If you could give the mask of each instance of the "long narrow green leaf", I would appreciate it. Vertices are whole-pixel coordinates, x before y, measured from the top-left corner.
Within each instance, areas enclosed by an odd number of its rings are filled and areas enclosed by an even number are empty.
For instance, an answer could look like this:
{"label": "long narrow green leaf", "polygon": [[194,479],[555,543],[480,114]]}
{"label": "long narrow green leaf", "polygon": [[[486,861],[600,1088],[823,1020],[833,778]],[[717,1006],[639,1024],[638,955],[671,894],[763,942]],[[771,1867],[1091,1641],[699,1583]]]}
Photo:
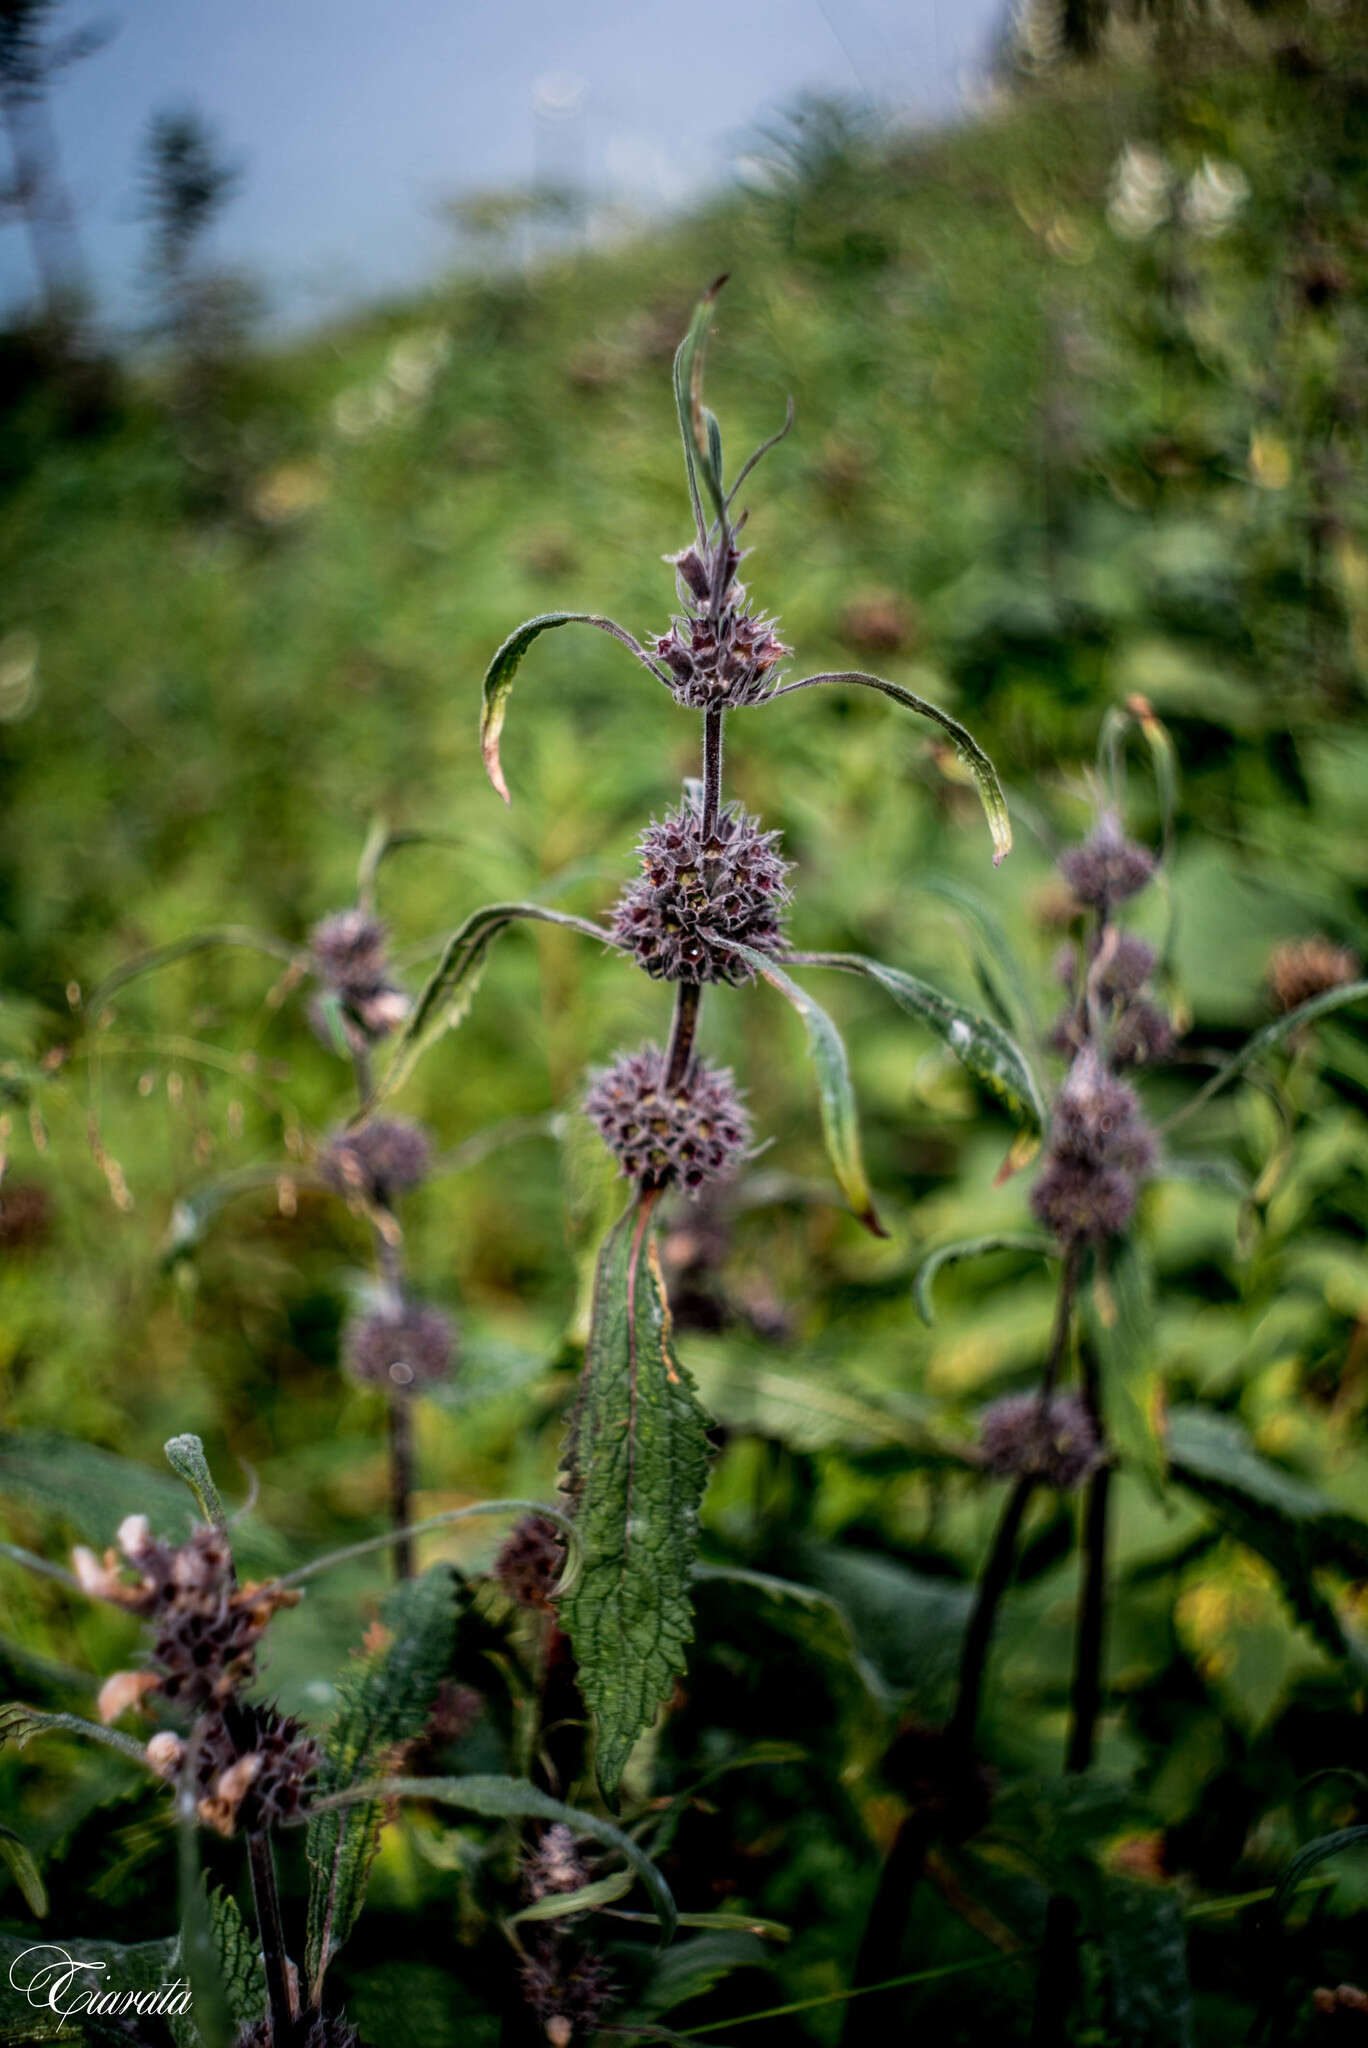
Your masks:
{"label": "long narrow green leaf", "polygon": [[1264,1054],[1302,1027],[1331,1012],[1368,997],[1368,980],[1359,980],[1318,994],[1254,1033],[1230,1059],[1224,1062],[1191,1099],[1161,1124],[1160,1129],[1166,1132],[1184,1121]]}
{"label": "long narrow green leaf", "polygon": [[935,1322],[932,1293],[935,1277],[945,1265],[1005,1250],[1032,1253],[1047,1257],[1056,1255],[1057,1249],[1052,1240],[1039,1235],[999,1233],[958,1241],[936,1248],[919,1265],[913,1280],[913,1297],[920,1319],[929,1327]]}
{"label": "long narrow green leaf", "polygon": [[[387,1640],[345,1668],[338,1683],[339,1706],[325,1740],[320,1787],[322,1795],[348,1792],[367,1769],[374,1769],[396,1745],[419,1736],[449,1662],[456,1628],[455,1582],[449,1566],[437,1565],[419,1578],[401,1583],[381,1609]],[[362,1907],[371,1864],[378,1849],[384,1814],[380,1800],[331,1804],[321,1796],[308,1829],[307,1848],[311,1871],[306,1958],[311,1996],[316,2002],[329,1964],[353,1927]]]}
{"label": "long narrow green leaf", "polygon": [[1288,1901],[1309,1873],[1322,1862],[1353,1847],[1368,1843],[1368,1824],[1357,1824],[1323,1835],[1303,1847],[1291,1861],[1279,1882],[1273,1898],[1273,1909],[1276,1914],[1285,1910]]}
{"label": "long narrow green leaf", "polygon": [[142,953],[115,970],[86,998],[84,1006],[88,1014],[96,1016],[113,995],[134,980],[196,953],[220,947],[238,948],[260,952],[291,966],[306,968],[309,957],[307,953],[272,934],[241,926],[228,925],[203,930]]}
{"label": "long narrow green leaf", "polygon": [[544,632],[572,623],[582,623],[606,632],[628,648],[658,681],[667,681],[664,673],[629,632],[615,622],[600,615],[565,612],[551,612],[535,616],[519,626],[497,650],[486,673],[482,689],[481,748],[489,780],[506,803],[512,802],[500,761],[500,738],[514,679],[531,643]]}
{"label": "long narrow green leaf", "polygon": [[721,469],[720,433],[715,442],[708,428],[702,401],[702,376],[713,308],[726,279],[724,274],[711,285],[694,310],[688,329],[675,354],[673,369],[674,393],[684,451],[691,502],[700,543],[706,544],[707,528],[697,480],[701,472],[716,517],[725,520],[726,506]]}
{"label": "long narrow green leaf", "polygon": [[707,1474],[707,1421],[688,1374],[673,1356],[669,1309],[651,1225],[652,1197],[634,1203],[609,1234],[600,1253],[581,1391],[563,1457],[584,1557],[579,1582],[559,1607],[574,1649],[581,1690],[596,1719],[598,1775],[609,1790],[617,1785],[632,1747],[674,1685],[692,1630],[691,1572],[698,1542],[698,1512]]}
{"label": "long narrow green leaf", "polygon": [[363,1784],[313,1802],[310,1830],[333,1814],[362,1802],[377,1806],[394,1799],[426,1799],[489,1818],[502,1819],[534,1818],[566,1824],[576,1835],[587,1835],[623,1858],[639,1878],[653,1903],[664,1943],[670,1939],[678,1922],[674,1901],[665,1879],[635,1841],[607,1820],[555,1800],[523,1780],[500,1776],[473,1775],[466,1777],[424,1778],[393,1777]]}
{"label": "long narrow green leaf", "polygon": [[474,996],[486,954],[494,940],[514,922],[521,919],[549,923],[577,931],[608,946],[617,945],[612,934],[589,920],[534,903],[500,903],[477,910],[449,936],[437,965],[418,998],[368,1110],[400,1089],[427,1048],[464,1020]]}
{"label": "long narrow green leaf", "polygon": [[21,1751],[31,1741],[46,1733],[69,1733],[115,1751],[148,1773],[153,1772],[141,1744],[113,1729],[68,1713],[40,1711],[21,1702],[0,1703],[0,1748],[8,1741]]}
{"label": "long narrow green leaf", "polygon": [[[767,955],[745,945],[734,944],[732,949],[788,999],[803,1020],[816,1073],[826,1148],[838,1183],[856,1217],[877,1237],[888,1234],[878,1219],[863,1162],[856,1105],[844,1043],[834,1023],[820,1005]],[[810,956],[815,964],[827,964],[828,956]],[[844,965],[845,956],[829,956]]]}
{"label": "long narrow green leaf", "polygon": [[994,848],[993,863],[997,867],[1011,850],[1012,832],[1007,803],[991,759],[967,728],[935,704],[886,679],[861,671],[824,672],[777,688],[764,702],[770,703],[800,690],[824,684],[855,685],[872,688],[944,729],[975,783],[990,829]]}
{"label": "long narrow green leaf", "polygon": [[1035,1075],[1021,1047],[999,1025],[910,974],[863,956],[848,954],[805,953],[789,955],[797,964],[834,968],[863,975],[881,985],[905,1011],[927,1023],[975,1080],[997,1097],[1014,1120],[1030,1135],[1040,1134],[1045,1124],[1044,1104]]}

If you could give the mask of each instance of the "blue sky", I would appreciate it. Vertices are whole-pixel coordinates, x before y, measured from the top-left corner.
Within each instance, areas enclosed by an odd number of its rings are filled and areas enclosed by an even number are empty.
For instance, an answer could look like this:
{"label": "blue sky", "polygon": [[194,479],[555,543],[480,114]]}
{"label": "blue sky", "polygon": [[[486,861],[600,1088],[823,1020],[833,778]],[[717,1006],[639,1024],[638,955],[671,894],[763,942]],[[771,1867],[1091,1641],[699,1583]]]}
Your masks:
{"label": "blue sky", "polygon": [[[526,185],[539,167],[575,169],[594,191],[657,211],[726,176],[752,122],[805,88],[879,100],[917,118],[946,118],[986,53],[1002,0],[546,0],[123,0],[64,0],[56,18],[64,28],[97,18],[114,26],[114,40],[57,82],[52,104],[87,257],[107,316],[126,323],[138,318],[138,268],[145,234],[137,218],[138,145],[153,110],[194,103],[244,170],[242,189],[217,232],[216,257],[249,270],[265,287],[277,317],[295,323],[421,279],[453,256],[453,242],[435,214],[442,198],[479,189]],[[31,293],[31,271],[20,227],[0,225],[0,307]],[[554,120],[533,111],[539,83],[544,101],[570,96],[578,111]]]}

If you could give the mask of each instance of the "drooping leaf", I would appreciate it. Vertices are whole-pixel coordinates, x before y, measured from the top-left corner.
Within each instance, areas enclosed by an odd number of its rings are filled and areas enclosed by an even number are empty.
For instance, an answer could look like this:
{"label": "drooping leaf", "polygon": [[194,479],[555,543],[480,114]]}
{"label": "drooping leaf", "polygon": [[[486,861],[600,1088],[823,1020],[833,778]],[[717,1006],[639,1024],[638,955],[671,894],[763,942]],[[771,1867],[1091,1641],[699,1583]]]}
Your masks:
{"label": "drooping leaf", "polygon": [[845,1046],[834,1024],[822,1007],[768,956],[748,946],[736,944],[731,948],[788,999],[806,1026],[810,1053],[817,1073],[824,1136],[835,1177],[854,1215],[876,1236],[888,1235],[877,1217],[863,1162],[856,1105]]}
{"label": "drooping leaf", "polygon": [[32,1853],[19,1835],[0,1823],[0,1860],[7,1864],[11,1874],[30,1911],[37,1918],[46,1917],[48,1902],[40,1871]]}
{"label": "drooping leaf", "polygon": [[[403,1582],[390,1594],[381,1612],[385,1641],[353,1661],[338,1678],[338,1707],[326,1736],[319,1794],[344,1791],[376,1768],[394,1746],[419,1736],[450,1660],[456,1625],[456,1585],[449,1567],[439,1564],[418,1578]],[[310,1821],[307,1842],[311,1871],[306,1958],[311,1995],[316,1998],[330,1962],[351,1931],[363,1903],[370,1867],[379,1845],[384,1812],[379,1802],[329,1809]]]}
{"label": "drooping leaf", "polygon": [[422,1054],[447,1032],[457,1027],[468,1013],[488,951],[494,940],[514,922],[523,919],[553,924],[578,931],[610,947],[617,944],[610,933],[586,919],[531,903],[500,903],[477,910],[449,937],[434,971],[419,996],[399,1038],[370,1108],[392,1096],[406,1081]]}
{"label": "drooping leaf", "polygon": [[1191,2048],[1193,2014],[1186,1955],[1186,1932],[1181,1898],[1172,1887],[1110,1879],[1102,1891],[1102,1943],[1108,2002],[1116,2039],[1131,2048]]}
{"label": "drooping leaf", "polygon": [[21,1702],[0,1703],[0,1749],[8,1741],[21,1751],[32,1741],[45,1734],[71,1734],[117,1752],[146,1772],[150,1770],[142,1744],[116,1730],[68,1713],[41,1711]]}
{"label": "drooping leaf", "polygon": [[976,1081],[996,1097],[1023,1130],[1035,1136],[1045,1128],[1045,1110],[1039,1087],[1027,1057],[1012,1037],[997,1024],[946,996],[943,992],[913,976],[865,956],[837,953],[808,953],[789,956],[798,964],[834,968],[866,976],[885,989],[903,1010],[927,1023]]}
{"label": "drooping leaf", "polygon": [[1165,1132],[1177,1126],[1259,1059],[1301,1028],[1314,1022],[1320,1017],[1368,997],[1368,980],[1360,980],[1324,991],[1277,1018],[1250,1037],[1236,1053],[1222,1063],[1196,1094],[1159,1127]]}
{"label": "drooping leaf", "polygon": [[958,1241],[936,1248],[919,1265],[913,1280],[913,1298],[922,1322],[931,1327],[935,1320],[932,1297],[933,1284],[937,1274],[945,1265],[1002,1251],[1014,1251],[1048,1257],[1055,1256],[1058,1250],[1053,1241],[1040,1235],[999,1233]]}
{"label": "drooping leaf", "polygon": [[735,1567],[699,1566],[695,1574],[700,1583],[733,1586],[758,1625],[768,1625],[791,1639],[831,1680],[833,1693],[864,1710],[882,1711],[887,1706],[887,1694],[880,1676],[862,1652],[848,1616],[830,1593],[809,1585]]}
{"label": "drooping leaf", "polygon": [[512,802],[500,761],[500,740],[509,698],[517,672],[533,641],[543,632],[572,623],[582,623],[604,631],[626,646],[658,681],[666,682],[664,673],[627,630],[604,616],[583,613],[551,612],[535,616],[518,627],[494,653],[482,685],[481,748],[489,780],[506,803]]}
{"label": "drooping leaf", "polygon": [[1360,1669],[1368,1669],[1364,1649],[1347,1635],[1331,1602],[1313,1576],[1315,1569],[1331,1566],[1359,1579],[1368,1573],[1368,1524],[1303,1481],[1269,1463],[1255,1451],[1239,1424],[1228,1417],[1190,1406],[1175,1410],[1168,1419],[1168,1450],[1172,1476],[1213,1506],[1230,1532],[1264,1558],[1280,1578],[1295,1613],[1332,1655],[1352,1658]]}
{"label": "drooping leaf", "polygon": [[316,1800],[310,1831],[335,1812],[354,1810],[353,1802],[365,1805],[409,1798],[429,1800],[492,1819],[542,1819],[567,1825],[576,1835],[587,1835],[624,1859],[642,1883],[651,1900],[660,1925],[662,1942],[668,1942],[678,1921],[674,1901],[665,1879],[637,1842],[604,1818],[555,1800],[524,1780],[494,1775],[473,1775],[465,1777],[413,1778],[387,1777]]}
{"label": "drooping leaf", "polygon": [[988,822],[994,848],[993,863],[997,867],[1011,850],[1012,832],[1007,803],[992,762],[977,740],[961,723],[932,702],[884,678],[859,671],[826,672],[780,686],[765,700],[768,704],[796,691],[824,684],[857,685],[876,690],[940,727],[949,737],[958,756],[972,777]]}
{"label": "drooping leaf", "polygon": [[1328,1859],[1354,1847],[1368,1843],[1368,1824],[1357,1824],[1325,1834],[1305,1845],[1291,1860],[1279,1881],[1271,1908],[1275,1915],[1284,1912],[1293,1894],[1314,1869]]}
{"label": "drooping leaf", "polygon": [[628,1210],[611,1231],[600,1255],[581,1391],[563,1455],[583,1554],[581,1577],[559,1609],[577,1660],[581,1690],[596,1719],[598,1772],[605,1786],[615,1788],[633,1745],[673,1686],[692,1634],[691,1573],[698,1541],[698,1513],[707,1474],[707,1422],[689,1377],[674,1357],[669,1309],[651,1226],[652,1199],[648,1196]]}

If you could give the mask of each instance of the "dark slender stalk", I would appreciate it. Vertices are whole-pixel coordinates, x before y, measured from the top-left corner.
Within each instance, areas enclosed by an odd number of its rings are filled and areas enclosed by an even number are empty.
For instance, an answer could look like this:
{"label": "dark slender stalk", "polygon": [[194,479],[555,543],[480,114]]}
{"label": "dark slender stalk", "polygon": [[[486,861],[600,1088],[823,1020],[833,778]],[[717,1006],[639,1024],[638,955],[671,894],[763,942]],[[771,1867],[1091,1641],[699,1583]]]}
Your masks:
{"label": "dark slender stalk", "polygon": [[978,1716],[987,1660],[1000,1603],[1008,1588],[1014,1570],[1019,1532],[1036,1483],[1032,1476],[1023,1476],[1014,1483],[1001,1517],[981,1579],[962,1648],[956,1701],[946,1733],[958,1747],[967,1750],[972,1742]]}
{"label": "dark slender stalk", "polygon": [[723,741],[725,713],[722,708],[708,709],[704,715],[704,784],[702,826],[702,835],[705,842],[716,827],[719,812],[722,785]]}
{"label": "dark slender stalk", "polygon": [[[396,1390],[390,1393],[388,1407],[390,1470],[390,1510],[392,1522],[396,1530],[407,1532],[411,1519],[414,1460],[412,1397],[406,1393]],[[405,1533],[395,1538],[394,1549],[396,1576],[403,1581],[415,1575],[414,1546],[411,1534]]]}
{"label": "dark slender stalk", "polygon": [[1041,1388],[1041,1401],[1047,1401],[1054,1390],[1064,1359],[1071,1327],[1073,1306],[1082,1264],[1084,1247],[1082,1239],[1074,1239],[1065,1252],[1060,1278],[1054,1323]]}
{"label": "dark slender stalk", "polygon": [[680,981],[676,986],[676,1000],[670,1041],[667,1053],[665,1083],[666,1089],[675,1089],[681,1086],[687,1074],[691,1060],[701,999],[701,984]]}
{"label": "dark slender stalk", "polygon": [[297,2031],[289,1991],[287,1962],[272,1847],[268,1830],[248,1836],[249,1863],[255,1912],[266,1981],[273,2048],[289,2048]]}
{"label": "dark slender stalk", "polygon": [[1106,1611],[1107,1533],[1110,1468],[1104,1465],[1089,1482],[1085,1499],[1084,1522],[1084,1578],[1071,1701],[1071,1724],[1065,1768],[1072,1773],[1087,1770],[1093,1761],[1097,1723],[1102,1701],[1102,1672]]}
{"label": "dark slender stalk", "polygon": [[[861,1942],[851,1984],[852,2004],[848,2006],[840,2048],[857,2048],[869,2041],[894,2042],[899,2009],[894,1987],[876,1991],[891,1978],[896,1978],[913,1895],[921,1879],[939,1827],[939,1817],[922,1810],[905,1815],[883,1868]],[[858,1994],[865,1999],[857,2010],[853,2001]]]}

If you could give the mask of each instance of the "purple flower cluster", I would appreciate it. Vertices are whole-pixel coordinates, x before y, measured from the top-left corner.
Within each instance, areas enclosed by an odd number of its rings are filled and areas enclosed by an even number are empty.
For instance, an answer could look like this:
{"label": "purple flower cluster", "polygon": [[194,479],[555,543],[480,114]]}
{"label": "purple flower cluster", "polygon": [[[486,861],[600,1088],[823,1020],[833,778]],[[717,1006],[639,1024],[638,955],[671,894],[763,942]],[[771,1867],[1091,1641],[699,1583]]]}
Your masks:
{"label": "purple flower cluster", "polygon": [[1133,1214],[1139,1183],[1154,1164],[1156,1146],[1133,1090],[1110,1074],[1093,1048],[1087,1044],[1076,1057],[1058,1097],[1042,1169],[1031,1194],[1031,1209],[1065,1246],[1082,1241],[1097,1241],[1123,1232]]}
{"label": "purple flower cluster", "polygon": [[783,942],[782,921],[789,894],[784,881],[790,867],[775,850],[778,833],[762,831],[759,821],[735,804],[724,809],[705,839],[700,810],[689,799],[659,822],[653,820],[638,844],[643,876],[626,890],[614,911],[614,935],[651,976],[673,981],[747,983],[754,971],[733,949],[737,942],[770,954],[778,952]]}
{"label": "purple flower cluster", "polygon": [[646,1045],[594,1074],[583,1106],[627,1177],[646,1190],[676,1185],[691,1193],[734,1172],[750,1148],[751,1126],[729,1072],[696,1059],[678,1087],[666,1086],[666,1057],[657,1046]]}
{"label": "purple flower cluster", "polygon": [[[742,555],[733,547],[728,547],[725,557],[707,561],[691,546],[670,559],[676,568],[678,592],[685,615],[674,618],[669,631],[655,641],[655,651],[669,672],[671,689],[681,705],[702,710],[730,709],[762,702],[774,689],[776,664],[790,651],[777,637],[774,621],[746,610],[746,588],[734,579]],[[714,608],[711,594],[720,585],[720,603]]]}

